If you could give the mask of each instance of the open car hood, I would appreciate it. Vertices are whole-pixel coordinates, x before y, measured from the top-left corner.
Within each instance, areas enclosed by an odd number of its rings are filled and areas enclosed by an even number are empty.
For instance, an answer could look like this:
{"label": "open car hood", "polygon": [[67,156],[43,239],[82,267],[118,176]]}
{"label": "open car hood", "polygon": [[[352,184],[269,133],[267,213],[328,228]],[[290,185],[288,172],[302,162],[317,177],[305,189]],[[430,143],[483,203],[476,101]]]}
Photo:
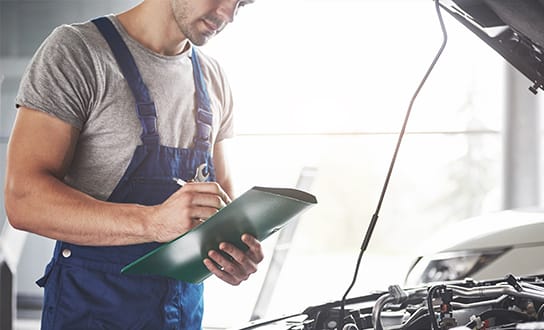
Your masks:
{"label": "open car hood", "polygon": [[501,55],[514,67],[527,77],[533,83],[529,88],[535,95],[539,88],[544,90],[544,0],[439,0],[441,7],[469,29]]}

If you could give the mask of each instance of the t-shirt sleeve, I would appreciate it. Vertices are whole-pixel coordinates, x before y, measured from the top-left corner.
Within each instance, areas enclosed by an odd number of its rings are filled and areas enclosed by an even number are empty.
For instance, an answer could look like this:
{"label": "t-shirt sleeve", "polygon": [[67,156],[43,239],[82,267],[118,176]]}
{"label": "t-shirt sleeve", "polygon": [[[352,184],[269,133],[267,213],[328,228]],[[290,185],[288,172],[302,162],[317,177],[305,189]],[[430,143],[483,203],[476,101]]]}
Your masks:
{"label": "t-shirt sleeve", "polygon": [[212,99],[212,103],[216,102],[219,112],[214,114],[214,117],[219,116],[217,133],[215,139],[217,143],[223,140],[234,136],[234,127],[233,98],[231,88],[224,70],[214,58],[206,56],[199,52],[203,72],[205,77],[208,81],[209,92]]}
{"label": "t-shirt sleeve", "polygon": [[23,106],[48,113],[76,127],[81,129],[87,117],[92,102],[93,90],[96,90],[96,74],[93,65],[92,57],[82,37],[70,26],[64,25],[55,29],[45,40],[35,53],[22,78],[18,93],[15,100],[17,107]]}
{"label": "t-shirt sleeve", "polygon": [[223,110],[222,112],[220,128],[216,139],[218,142],[228,138],[232,138],[235,134],[234,129],[234,114],[233,107],[234,109],[232,92],[224,71],[219,67],[223,93]]}

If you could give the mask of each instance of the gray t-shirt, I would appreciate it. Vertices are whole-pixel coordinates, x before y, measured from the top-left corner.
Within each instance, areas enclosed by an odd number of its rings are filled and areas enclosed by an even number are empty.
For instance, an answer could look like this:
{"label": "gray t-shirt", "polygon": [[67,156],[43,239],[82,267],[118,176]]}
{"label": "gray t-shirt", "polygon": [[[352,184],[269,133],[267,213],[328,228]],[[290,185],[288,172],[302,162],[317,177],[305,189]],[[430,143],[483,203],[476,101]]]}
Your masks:
{"label": "gray t-shirt", "polygon": [[[16,99],[16,105],[46,112],[78,128],[80,133],[73,161],[65,178],[66,183],[101,200],[107,199],[124,173],[131,159],[136,146],[142,144],[140,137],[142,129],[137,117],[134,98],[105,39],[91,22],[79,23],[57,27],[38,49],[24,75]],[[151,51],[129,36],[115,16],[109,15],[131,52],[156,105],[158,120],[157,124],[161,144],[172,147],[183,148],[191,147],[196,128],[195,123],[196,98],[191,59],[191,49],[175,56],[164,56]],[[212,144],[233,136],[232,99],[230,88],[222,70],[216,61],[198,51],[199,58],[210,98],[213,115],[213,125]]]}

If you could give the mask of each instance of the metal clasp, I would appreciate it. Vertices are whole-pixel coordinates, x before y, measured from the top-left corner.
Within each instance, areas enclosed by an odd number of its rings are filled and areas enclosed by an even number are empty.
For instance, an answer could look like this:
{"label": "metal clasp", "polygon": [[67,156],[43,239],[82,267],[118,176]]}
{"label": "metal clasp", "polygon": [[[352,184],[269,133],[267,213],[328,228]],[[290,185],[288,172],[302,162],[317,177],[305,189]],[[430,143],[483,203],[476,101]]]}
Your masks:
{"label": "metal clasp", "polygon": [[207,181],[210,175],[207,163],[203,163],[196,168],[195,175],[192,181],[197,182],[203,182]]}

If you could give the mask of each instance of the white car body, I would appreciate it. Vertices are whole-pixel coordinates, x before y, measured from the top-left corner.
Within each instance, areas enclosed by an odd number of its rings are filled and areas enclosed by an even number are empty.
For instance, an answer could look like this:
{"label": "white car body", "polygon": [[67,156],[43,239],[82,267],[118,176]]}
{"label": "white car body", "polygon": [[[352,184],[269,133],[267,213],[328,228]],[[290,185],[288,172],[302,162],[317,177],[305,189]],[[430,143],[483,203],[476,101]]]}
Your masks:
{"label": "white car body", "polygon": [[544,210],[529,209],[525,210],[506,210],[472,218],[448,226],[435,234],[421,246],[421,253],[406,277],[406,285],[414,285],[445,280],[456,280],[468,277],[477,280],[484,280],[503,277],[508,274],[519,276],[534,275],[544,273],[544,262],[540,260],[544,254]]}

